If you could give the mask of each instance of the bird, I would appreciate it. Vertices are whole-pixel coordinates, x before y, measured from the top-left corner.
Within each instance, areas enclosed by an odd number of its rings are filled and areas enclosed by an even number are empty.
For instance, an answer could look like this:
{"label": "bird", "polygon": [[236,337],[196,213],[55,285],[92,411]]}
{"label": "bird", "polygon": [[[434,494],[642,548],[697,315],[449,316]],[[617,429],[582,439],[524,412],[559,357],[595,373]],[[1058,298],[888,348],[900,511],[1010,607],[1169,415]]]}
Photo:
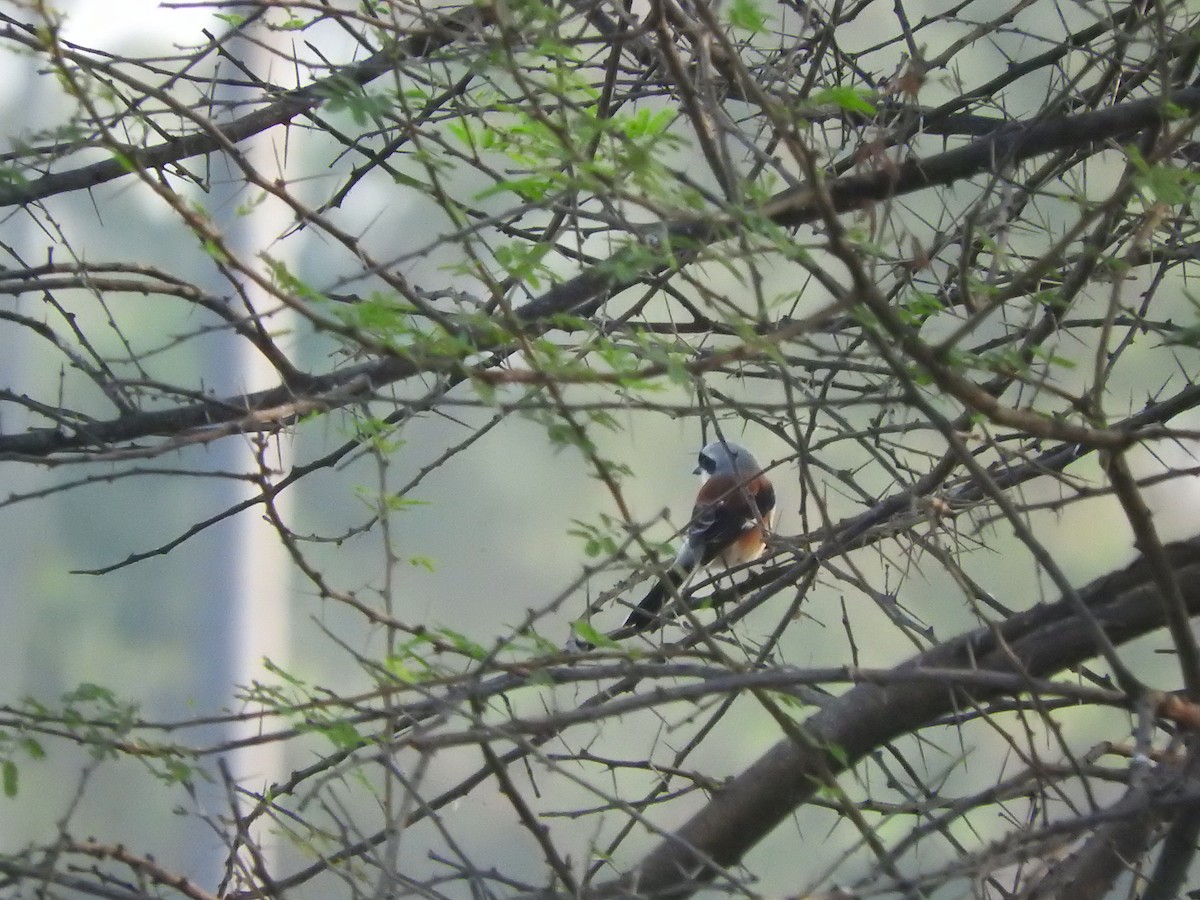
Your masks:
{"label": "bird", "polygon": [[626,619],[625,627],[643,630],[659,621],[659,614],[666,602],[678,593],[699,570],[716,562],[734,566],[755,560],[764,552],[776,503],[775,489],[751,452],[741,445],[726,440],[717,440],[707,444],[700,450],[695,474],[701,475],[701,483],[683,541],[672,564]]}

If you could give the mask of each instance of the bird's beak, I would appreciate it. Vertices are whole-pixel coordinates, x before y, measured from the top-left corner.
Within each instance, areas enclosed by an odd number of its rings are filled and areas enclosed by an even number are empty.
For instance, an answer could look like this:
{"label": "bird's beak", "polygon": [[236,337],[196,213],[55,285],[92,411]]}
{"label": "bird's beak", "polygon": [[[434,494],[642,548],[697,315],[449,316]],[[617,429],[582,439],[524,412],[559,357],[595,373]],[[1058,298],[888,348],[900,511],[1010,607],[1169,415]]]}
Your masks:
{"label": "bird's beak", "polygon": [[700,475],[702,471],[702,470],[698,465],[693,471],[694,476],[695,475]]}

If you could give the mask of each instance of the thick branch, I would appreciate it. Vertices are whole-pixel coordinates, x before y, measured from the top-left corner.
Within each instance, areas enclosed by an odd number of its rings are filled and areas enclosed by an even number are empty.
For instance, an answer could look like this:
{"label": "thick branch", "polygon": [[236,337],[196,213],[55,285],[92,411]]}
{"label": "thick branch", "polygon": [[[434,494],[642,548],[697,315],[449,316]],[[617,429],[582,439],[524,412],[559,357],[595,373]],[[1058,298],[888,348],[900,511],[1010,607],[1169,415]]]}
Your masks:
{"label": "thick branch", "polygon": [[[1130,135],[1169,118],[1163,99],[1154,98],[1047,122],[1015,123],[965,147],[864,175],[847,176],[822,185],[835,211],[844,212],[869,202],[975,176],[1052,150]],[[155,435],[176,434],[193,427],[234,424],[249,415],[311,398],[315,410],[333,408],[361,398],[365,387],[317,397],[313,392],[298,393],[295,387],[280,387],[246,397],[232,398],[94,423],[84,430],[39,429],[20,435],[0,435],[0,456],[44,457],[70,450],[87,450]],[[643,264],[646,249],[639,247],[611,258],[555,286],[517,310],[516,320],[532,335],[544,329],[540,320],[563,313],[588,316],[609,296],[665,271],[666,264],[647,271]],[[766,212],[777,224],[792,226],[816,220],[820,215],[815,193],[807,190],[788,190],[767,203]],[[741,222],[726,218],[667,226],[666,233],[672,245],[697,248],[743,229]],[[424,372],[456,368],[456,360],[437,360],[433,366],[402,359],[386,359],[367,368],[366,379],[372,389]],[[1175,109],[1200,110],[1200,88],[1190,88],[1171,97]],[[315,380],[314,384],[344,385],[352,379],[335,373]],[[688,258],[685,249],[669,255],[677,263]]]}
{"label": "thick branch", "polygon": [[302,390],[292,386],[282,386],[244,396],[206,401],[173,408],[143,412],[107,421],[64,427],[31,429],[22,434],[0,435],[0,459],[28,459],[45,458],[72,451],[89,452],[100,451],[148,437],[179,436],[197,429],[214,428],[213,438],[231,432],[273,431],[293,423],[301,416],[342,406],[366,396],[379,387],[414,374],[418,370],[410,360],[390,357],[309,380]]}
{"label": "thick branch", "polygon": [[[1169,120],[1172,113],[1165,100],[1157,97],[1043,122],[1039,120],[1015,122],[963,147],[928,157],[915,159],[871,173],[842,177],[820,185],[831,208],[841,214],[867,204],[985,174],[1046,153],[1129,136]],[[618,277],[612,273],[636,271],[643,251],[616,257],[559,284],[525,307],[529,315],[538,316],[566,310],[586,309],[587,304],[646,279],[647,272],[637,277]],[[766,203],[762,213],[777,225],[791,227],[818,221],[822,213],[817,194],[809,187],[783,190]],[[742,231],[741,219],[724,218],[668,226],[665,230],[670,240],[683,248],[703,246]],[[1172,95],[1173,110],[1200,111],[1200,88],[1190,88]],[[665,270],[666,266],[655,269],[653,275]]]}
{"label": "thick branch", "polygon": [[[885,686],[859,685],[825,707],[803,725],[804,742],[782,741],[716,794],[702,811],[656,847],[629,876],[602,889],[605,895],[625,894],[632,889],[642,896],[686,897],[712,877],[716,867],[737,866],[745,854],[802,804],[819,792],[828,777],[842,772],[875,749],[962,708],[964,693],[947,684],[889,684]],[[994,629],[981,629],[908,660],[901,668],[959,666],[1044,677],[1084,662],[1096,653],[1093,643],[1065,600],[1016,615]],[[1163,604],[1157,601],[1153,566],[1141,557],[1126,569],[1104,576],[1078,592],[1116,645],[1163,626]],[[1165,547],[1190,614],[1200,613],[1200,538]],[[987,703],[1002,692],[976,689],[969,694],[975,703]]]}

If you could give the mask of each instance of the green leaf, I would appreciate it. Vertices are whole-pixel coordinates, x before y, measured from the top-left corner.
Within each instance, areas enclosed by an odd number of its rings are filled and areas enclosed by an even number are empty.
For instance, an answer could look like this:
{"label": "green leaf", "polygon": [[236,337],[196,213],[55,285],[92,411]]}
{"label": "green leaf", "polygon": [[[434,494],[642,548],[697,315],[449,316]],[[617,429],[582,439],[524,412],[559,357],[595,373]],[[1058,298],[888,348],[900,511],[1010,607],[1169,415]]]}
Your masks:
{"label": "green leaf", "polygon": [[778,691],[770,691],[771,699],[782,707],[789,707],[793,709],[801,709],[807,707],[805,703],[797,697],[790,694]]}
{"label": "green leaf", "polygon": [[602,556],[612,556],[617,553],[618,543],[614,537],[602,528],[581,520],[571,520],[574,526],[567,531],[570,535],[581,538],[584,542],[584,554],[590,558],[596,558]]}
{"label": "green leaf", "polygon": [[202,244],[203,248],[208,255],[218,263],[224,263],[228,262],[228,256],[217,243],[214,239],[205,239]]}
{"label": "green leaf", "polygon": [[657,136],[663,134],[674,120],[675,112],[671,109],[663,109],[656,112],[644,107],[632,115],[621,116],[614,120],[628,138],[633,139]]}
{"label": "green leaf", "polygon": [[1137,148],[1131,145],[1125,149],[1131,164],[1138,173],[1134,178],[1134,182],[1143,194],[1152,197],[1154,201],[1170,206],[1178,206],[1189,202],[1195,187],[1200,181],[1200,174],[1187,169],[1175,167],[1167,163],[1150,164],[1146,161]]}
{"label": "green leaf", "polygon": [[849,765],[849,755],[843,746],[833,743],[825,744],[825,751],[843,768]]}
{"label": "green leaf", "polygon": [[307,689],[308,685],[303,679],[288,672],[268,658],[264,657],[262,661],[263,667],[267,672],[277,676],[293,687]]}
{"label": "green leaf", "polygon": [[44,749],[39,742],[32,738],[28,737],[24,737],[19,740],[20,746],[31,759],[39,760],[45,758],[46,754]]}
{"label": "green leaf", "polygon": [[82,682],[72,691],[66,692],[63,696],[64,701],[69,703],[80,702],[96,702],[110,706],[116,705],[116,696],[112,691],[100,685],[89,682]]}
{"label": "green leaf", "polygon": [[29,180],[21,170],[10,166],[0,166],[0,182],[12,186],[18,186],[27,184]]}
{"label": "green leaf", "polygon": [[768,17],[753,0],[733,0],[729,7],[728,16],[730,24],[737,28],[754,33],[764,32]]}
{"label": "green leaf", "polygon": [[[401,494],[387,494],[384,498],[385,505],[389,511],[403,511],[418,506],[428,506],[432,504],[428,501],[411,498]],[[404,442],[392,442],[397,449]]]}
{"label": "green leaf", "polygon": [[[405,440],[396,436],[400,433],[397,426],[380,417],[360,417],[355,423],[355,439],[361,443],[369,446],[386,455],[391,455],[404,446]],[[373,491],[365,488],[361,488],[357,491],[370,506],[375,496]]]}
{"label": "green leaf", "polygon": [[810,97],[810,102],[819,105],[826,105],[831,104],[848,111],[871,115],[876,114],[876,108],[871,101],[874,92],[848,87],[832,87],[816,93]]}
{"label": "green leaf", "polygon": [[325,737],[338,749],[349,749],[361,746],[363,742],[361,736],[352,724],[344,720],[334,719],[320,726],[318,730]]}
{"label": "green leaf", "polygon": [[4,760],[0,767],[0,772],[2,772],[3,788],[5,796],[11,799],[15,797],[18,793],[19,781],[18,769],[15,763],[10,760]]}
{"label": "green leaf", "polygon": [[476,200],[482,200],[498,194],[508,192],[514,194],[523,200],[532,202],[544,199],[556,186],[555,179],[548,175],[533,175],[521,178],[502,180],[476,194]]}
{"label": "green leaf", "polygon": [[458,650],[474,660],[482,660],[488,656],[488,650],[481,645],[471,640],[463,634],[450,629],[442,628],[437,632]]}
{"label": "green leaf", "polygon": [[399,681],[405,684],[417,684],[435,677],[436,673],[425,663],[414,655],[406,653],[402,656],[396,655],[387,657],[384,662],[385,669]]}
{"label": "green leaf", "polygon": [[326,109],[330,112],[348,112],[357,125],[364,126],[370,121],[390,111],[395,103],[394,96],[388,93],[368,94],[360,84],[346,77],[332,77],[316,87],[316,93],[325,99]]}
{"label": "green leaf", "polygon": [[193,768],[177,757],[168,757],[160,761],[160,764],[155,766],[158,775],[165,783],[170,784],[190,785],[196,772]]}
{"label": "green leaf", "polygon": [[580,620],[572,624],[572,631],[578,638],[595,647],[617,648],[621,646],[598,630],[588,622]]}
{"label": "green leaf", "polygon": [[909,326],[918,327],[930,317],[942,311],[943,305],[937,296],[931,293],[923,291],[914,291],[911,299],[899,310],[902,318]]}
{"label": "green leaf", "polygon": [[541,263],[551,248],[548,243],[538,243],[514,242],[509,244],[497,246],[493,252],[496,262],[511,276],[535,289],[540,287],[540,275],[549,276],[552,272]]}
{"label": "green leaf", "polygon": [[1165,117],[1173,119],[1182,119],[1190,115],[1190,111],[1186,108],[1169,100],[1164,100],[1161,104],[1160,108]]}
{"label": "green leaf", "polygon": [[131,157],[120,151],[115,149],[110,151],[113,158],[126,172],[133,173],[138,170],[137,165]]}

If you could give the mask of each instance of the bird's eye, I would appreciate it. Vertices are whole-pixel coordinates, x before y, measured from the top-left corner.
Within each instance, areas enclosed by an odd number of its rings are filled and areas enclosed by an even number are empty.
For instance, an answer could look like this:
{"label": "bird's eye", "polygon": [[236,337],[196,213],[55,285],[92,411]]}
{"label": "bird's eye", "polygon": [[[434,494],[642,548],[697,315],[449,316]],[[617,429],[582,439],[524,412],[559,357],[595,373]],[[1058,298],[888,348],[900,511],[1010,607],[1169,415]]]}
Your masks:
{"label": "bird's eye", "polygon": [[698,465],[699,469],[711,475],[714,471],[716,467],[715,460],[703,452],[701,452],[698,457]]}

